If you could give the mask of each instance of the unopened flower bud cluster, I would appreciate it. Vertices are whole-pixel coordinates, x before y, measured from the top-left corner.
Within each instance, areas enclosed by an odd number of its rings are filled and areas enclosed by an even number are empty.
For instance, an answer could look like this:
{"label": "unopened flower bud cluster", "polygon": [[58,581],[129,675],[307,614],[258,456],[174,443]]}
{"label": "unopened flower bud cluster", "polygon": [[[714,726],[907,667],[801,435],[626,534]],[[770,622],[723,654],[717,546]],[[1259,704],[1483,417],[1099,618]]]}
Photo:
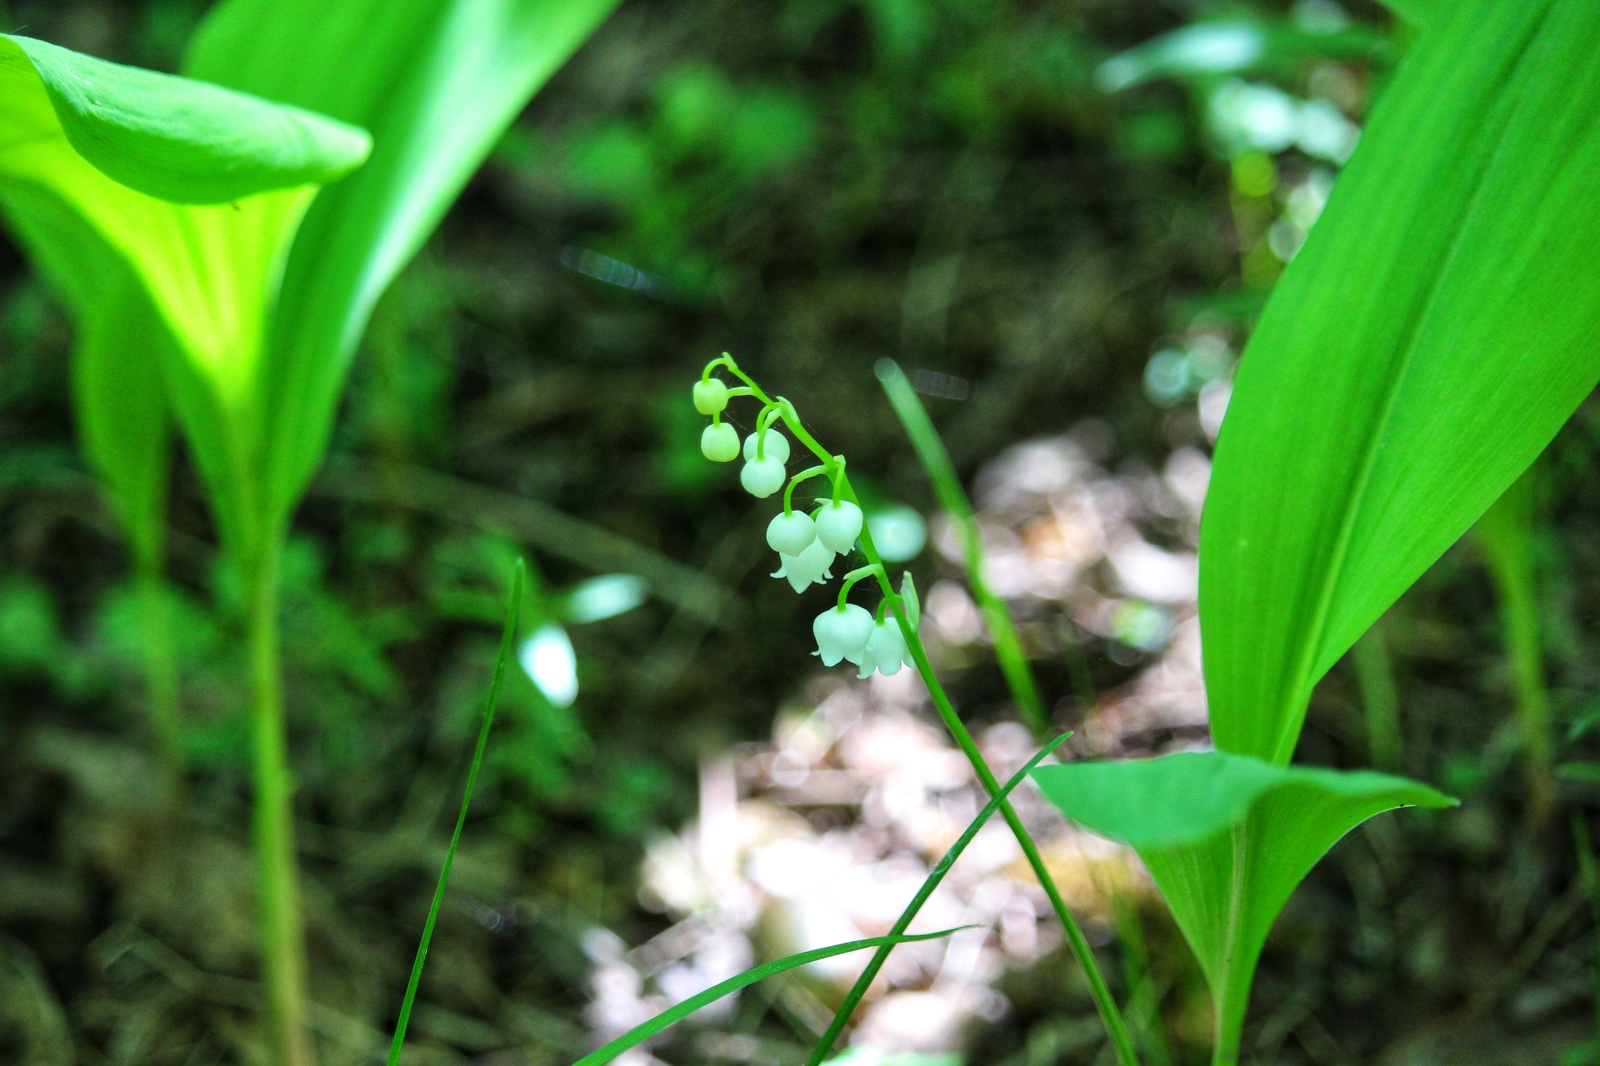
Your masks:
{"label": "unopened flower bud cluster", "polygon": [[[788,580],[796,593],[831,579],[835,558],[853,551],[864,527],[864,515],[857,504],[839,497],[843,476],[843,457],[833,457],[825,464],[789,477],[790,440],[773,424],[793,415],[793,408],[781,398],[766,403],[755,428],[741,443],[737,431],[720,417],[734,396],[761,394],[754,386],[730,388],[710,371],[723,364],[743,378],[728,355],[712,362],[692,390],[695,410],[713,419],[702,433],[701,450],[708,460],[727,463],[742,456],[741,486],[757,498],[768,498],[788,486],[782,511],[773,517],[766,530],[767,543],[779,555],[779,569],[771,576]],[[891,676],[912,661],[899,625],[880,608],[877,618],[863,607],[846,603],[844,597],[853,582],[878,570],[872,566],[849,574],[837,606],[821,613],[812,625],[819,655],[828,667],[845,660],[859,666],[862,679],[876,672]],[[821,500],[812,513],[791,508],[790,500],[795,483],[817,475],[831,478],[834,489],[831,499]],[[911,626],[917,625],[915,597],[905,601]]]}

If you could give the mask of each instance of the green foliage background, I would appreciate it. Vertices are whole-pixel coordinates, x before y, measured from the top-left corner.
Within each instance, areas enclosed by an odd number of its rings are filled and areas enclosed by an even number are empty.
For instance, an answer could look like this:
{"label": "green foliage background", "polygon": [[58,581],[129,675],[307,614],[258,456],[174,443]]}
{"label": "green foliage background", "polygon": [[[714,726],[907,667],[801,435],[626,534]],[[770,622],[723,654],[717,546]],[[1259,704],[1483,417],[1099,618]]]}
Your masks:
{"label": "green foliage background", "polygon": [[[826,435],[885,497],[933,503],[870,372],[884,354],[968,385],[967,401],[928,400],[962,475],[1011,443],[1093,418],[1112,429],[1121,461],[1136,464],[1206,439],[1189,414],[1150,402],[1149,357],[1198,318],[1243,332],[1281,265],[1268,245],[1292,187],[1326,160],[1232,143],[1206,120],[1213,75],[1161,79],[1109,96],[1095,80],[1103,61],[1184,22],[1167,4],[1138,0],[800,0],[627,3],[517,123],[416,262],[379,299],[348,397],[285,559],[285,662],[312,880],[311,925],[320,996],[379,1026],[393,1009],[437,859],[437,813],[451,802],[474,728],[504,573],[519,551],[533,555],[528,625],[560,617],[568,590],[599,572],[639,572],[656,594],[640,609],[570,628],[583,687],[577,704],[562,708],[514,673],[457,876],[468,898],[504,904],[514,935],[491,934],[480,918],[447,912],[423,998],[503,1032],[528,1032],[551,1059],[576,1049],[585,967],[578,934],[588,923],[646,929],[631,880],[643,839],[692,817],[698,760],[763,733],[806,658],[805,612],[756,568],[766,560],[746,503],[699,457],[686,383],[708,356],[729,348],[767,384],[827,418]],[[228,891],[247,757],[238,638],[244,591],[218,559],[195,468],[185,459],[170,485],[176,655],[183,668],[201,842],[185,857],[160,844],[143,808],[137,614],[114,524],[74,444],[64,314],[7,245],[0,291],[0,876],[0,929],[85,1048],[127,1047],[144,1025],[172,1044],[212,1039],[212,1008],[166,1011],[148,966],[126,979],[99,936],[109,915],[181,945],[209,969],[248,973],[248,917],[220,907],[198,928],[183,886]],[[1469,796],[1468,829],[1403,852],[1435,878],[1476,877],[1492,887],[1411,899],[1449,902],[1448,942],[1492,912],[1516,939],[1568,883],[1567,845],[1517,832],[1491,596],[1470,553],[1452,553],[1404,606],[1413,773]],[[1581,738],[1596,677],[1584,620],[1594,598],[1588,414],[1550,459],[1558,523],[1534,538],[1556,585],[1545,610],[1559,713]],[[202,6],[177,0],[123,3],[9,4],[12,27],[96,55],[174,70]],[[1246,77],[1335,103],[1357,120],[1409,37],[1370,6],[1351,5],[1355,28],[1313,48],[1295,33]],[[1403,937],[1350,988],[1295,988],[1291,949],[1263,980],[1267,1014],[1308,995],[1329,1015],[1356,1014],[1427,962]],[[1354,682],[1336,668],[1303,755],[1324,766],[1361,763],[1363,745],[1341,730]],[[993,1049],[1019,1045],[1074,996],[1036,1002],[1025,992]],[[1003,714],[998,671],[979,664],[961,672],[963,702],[979,717]],[[1335,870],[1308,887],[1309,908],[1345,915],[1352,880]],[[1103,646],[1087,653],[1096,687],[1114,688],[1130,671]],[[1076,690],[1066,662],[1037,663],[1047,693]],[[1286,4],[1218,11],[1290,25]],[[1187,966],[1170,927],[1157,965]],[[1559,959],[1530,984],[1568,988]],[[1441,1015],[1461,1002],[1453,991],[1427,1003]],[[25,987],[15,962],[0,989]]]}

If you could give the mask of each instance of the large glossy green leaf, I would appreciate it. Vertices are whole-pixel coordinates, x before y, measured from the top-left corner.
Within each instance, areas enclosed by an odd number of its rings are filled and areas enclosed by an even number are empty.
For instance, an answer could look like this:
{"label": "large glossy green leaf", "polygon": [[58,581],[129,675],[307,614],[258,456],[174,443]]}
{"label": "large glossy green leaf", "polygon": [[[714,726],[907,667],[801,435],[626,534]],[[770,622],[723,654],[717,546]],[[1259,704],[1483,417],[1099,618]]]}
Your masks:
{"label": "large glossy green leaf", "polygon": [[259,340],[287,240],[317,186],[359,164],[367,149],[366,135],[344,124],[207,84],[108,63],[26,38],[4,36],[0,41],[0,110],[7,122],[0,144],[0,200],[24,241],[76,312],[84,361],[78,375],[80,414],[91,457],[111,481],[118,509],[141,552],[159,538],[159,496],[165,473],[165,425],[150,366],[175,353],[163,367],[198,444],[196,454],[211,483],[232,490],[231,470],[241,449],[218,428],[235,417],[258,366]]}
{"label": "large glossy green leaf", "polygon": [[[65,140],[80,158],[112,180],[157,199],[196,204],[218,204],[275,189],[327,183],[349,171],[367,155],[367,139],[361,131],[293,107],[270,103],[217,86],[109,62],[26,37],[0,35],[0,90],[11,126],[8,149],[23,142],[27,131],[43,128]],[[49,104],[50,117],[38,105],[41,99]]]}
{"label": "large glossy green leaf", "polygon": [[426,239],[488,151],[532,95],[608,15],[618,0],[351,0],[332,6],[320,0],[227,0],[207,19],[185,69],[194,76],[299,105],[372,130],[376,144],[372,158],[360,172],[322,196],[305,218],[287,265],[265,391],[266,447],[259,457],[277,521],[285,519],[321,460],[349,364],[375,301]]}
{"label": "large glossy green leaf", "polygon": [[1241,1019],[1251,976],[1272,924],[1304,874],[1346,833],[1373,815],[1402,806],[1443,807],[1455,802],[1428,787],[1385,774],[1277,766],[1255,758],[1208,751],[1121,763],[1088,762],[1038,768],[1033,775],[1045,794],[1069,818],[1095,832],[1131,844],[1144,860],[1196,955],[1219,1002],[1219,1014],[1234,1010]]}
{"label": "large glossy green leaf", "polygon": [[1291,758],[1312,686],[1368,626],[1482,513],[1536,456],[1600,377],[1600,216],[1594,209],[1594,181],[1600,168],[1600,7],[1591,0],[1476,0],[1440,6],[1397,71],[1311,237],[1280,280],[1243,359],[1220,438],[1201,537],[1201,612],[1212,725],[1217,747],[1282,763]]}

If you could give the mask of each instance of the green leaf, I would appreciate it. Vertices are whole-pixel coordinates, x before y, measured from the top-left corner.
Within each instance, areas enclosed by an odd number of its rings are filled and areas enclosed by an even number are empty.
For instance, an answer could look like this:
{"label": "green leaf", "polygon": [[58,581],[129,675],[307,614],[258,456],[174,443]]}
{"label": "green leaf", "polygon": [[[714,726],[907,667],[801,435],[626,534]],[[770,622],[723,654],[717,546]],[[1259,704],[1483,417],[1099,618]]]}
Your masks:
{"label": "green leaf", "polygon": [[1361,27],[1318,33],[1297,26],[1290,22],[1253,17],[1235,17],[1202,21],[1160,36],[1110,58],[1097,69],[1094,80],[1102,91],[1115,92],[1163,78],[1192,78],[1259,70],[1293,69],[1308,60],[1322,58],[1361,60],[1382,56],[1390,46],[1387,37]]}
{"label": "green leaf", "polygon": [[1213,734],[1220,749],[1287,763],[1298,738],[1312,686],[1358,637],[1518,477],[1600,378],[1600,214],[1593,210],[1593,175],[1600,171],[1600,67],[1594,61],[1600,9],[1586,0],[1489,0],[1443,6],[1400,66],[1305,246],[1281,278],[1244,355],[1218,447],[1201,539],[1201,614]]}
{"label": "green leaf", "polygon": [[[51,124],[82,159],[114,181],[157,199],[194,204],[219,204],[270,190],[330,182],[362,163],[369,145],[365,133],[327,118],[188,79],[107,62],[34,39],[0,35],[0,85],[9,118],[22,119],[33,128]],[[53,123],[41,123],[40,88],[53,113]]]}
{"label": "green leaf", "polygon": [[[155,369],[169,376],[208,482],[223,496],[239,492],[230,474],[246,444],[221,429],[255,373],[261,328],[286,242],[319,181],[331,179],[360,163],[368,145],[364,134],[340,123],[195,81],[118,66],[26,38],[0,37],[0,100],[11,135],[0,149],[0,200],[28,250],[74,309],[79,331],[78,402],[90,459],[106,476],[136,551],[148,555],[161,538],[160,500],[165,482],[167,430]],[[224,525],[242,508],[224,500]]]}
{"label": "green leaf", "polygon": [[487,746],[508,664],[511,659],[527,574],[526,564],[519,558],[513,571],[499,648],[480,720],[480,729],[469,768],[456,821],[424,925],[387,1057],[387,1066],[398,1066],[406,1032],[436,923]]}
{"label": "green leaf", "polygon": [[791,955],[747,970],[686,999],[580,1059],[574,1066],[601,1066],[712,1002],[770,976],[839,955],[867,949],[947,937],[970,926],[929,933],[878,937],[847,942]]}
{"label": "green leaf", "polygon": [[331,6],[320,0],[229,0],[214,10],[200,30],[187,63],[187,74],[324,113],[371,130],[377,147],[362,171],[322,196],[307,214],[287,263],[262,402],[267,447],[259,459],[273,520],[285,520],[322,457],[351,360],[377,297],[424,242],[487,153],[532,95],[608,15],[618,0],[355,0]]}
{"label": "green leaf", "polygon": [[135,557],[147,569],[159,563],[165,540],[165,501],[170,455],[170,430],[161,383],[162,362],[176,354],[173,339],[130,267],[107,249],[82,219],[49,200],[41,200],[32,212],[8,211],[11,228],[34,265],[67,306],[77,330],[73,378],[78,433],[87,458],[102,479]]}
{"label": "green leaf", "polygon": [[1154,877],[1219,1001],[1219,1016],[1234,1010],[1242,1020],[1251,975],[1272,924],[1302,877],[1342,836],[1373,815],[1402,806],[1444,807],[1456,802],[1426,786],[1385,774],[1276,766],[1255,758],[1219,752],[1177,754],[1148,760],[1116,763],[1089,762],[1037,768],[1033,775],[1045,794],[1067,817],[1095,832],[1133,845]]}

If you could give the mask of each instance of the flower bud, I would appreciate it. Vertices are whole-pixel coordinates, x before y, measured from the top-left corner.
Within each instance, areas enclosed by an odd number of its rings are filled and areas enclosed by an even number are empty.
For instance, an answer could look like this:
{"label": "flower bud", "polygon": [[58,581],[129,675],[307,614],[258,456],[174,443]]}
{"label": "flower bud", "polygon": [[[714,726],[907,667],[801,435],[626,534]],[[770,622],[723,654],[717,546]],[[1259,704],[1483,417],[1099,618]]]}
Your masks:
{"label": "flower bud", "polygon": [[693,401],[695,408],[700,414],[709,416],[717,414],[724,410],[728,403],[728,389],[724,382],[716,378],[711,378],[695,383],[693,387]]}
{"label": "flower bud", "polygon": [[746,490],[758,498],[768,497],[779,491],[784,485],[787,479],[787,474],[783,463],[775,459],[770,457],[745,463],[741,473],[741,483]]}
{"label": "flower bud", "polygon": [[843,554],[852,550],[863,527],[863,515],[859,507],[847,501],[838,501],[824,504],[815,520],[817,537],[833,552]]}
{"label": "flower bud", "polygon": [[730,424],[718,422],[707,426],[703,432],[701,442],[702,453],[708,459],[718,462],[731,461],[738,456],[739,444],[737,431]]}
{"label": "flower bud", "polygon": [[873,632],[873,616],[859,605],[850,604],[825,611],[814,620],[813,629],[818,646],[818,654],[826,666],[833,666],[848,657],[853,661],[862,654]]}
{"label": "flower bud", "polygon": [[897,673],[903,666],[914,666],[904,639],[896,621],[891,617],[874,623],[870,636],[860,657],[852,660],[860,666],[859,678],[867,678],[876,671],[890,677]]}
{"label": "flower bud", "polygon": [[780,553],[780,569],[770,576],[788,580],[796,592],[802,592],[812,584],[820,584],[825,580],[832,579],[831,566],[835,555],[819,541],[814,541],[797,555]]}
{"label": "flower bud", "polygon": [[815,541],[815,526],[811,518],[802,511],[794,511],[787,514],[781,513],[775,516],[768,525],[766,536],[769,547],[783,555],[798,556]]}
{"label": "flower bud", "polygon": [[[791,454],[791,446],[787,438],[775,428],[769,427],[765,432],[764,445],[760,448],[764,458],[777,460],[780,464],[786,464]],[[744,440],[743,455],[746,461],[756,461],[758,452],[759,432],[749,434]]]}

